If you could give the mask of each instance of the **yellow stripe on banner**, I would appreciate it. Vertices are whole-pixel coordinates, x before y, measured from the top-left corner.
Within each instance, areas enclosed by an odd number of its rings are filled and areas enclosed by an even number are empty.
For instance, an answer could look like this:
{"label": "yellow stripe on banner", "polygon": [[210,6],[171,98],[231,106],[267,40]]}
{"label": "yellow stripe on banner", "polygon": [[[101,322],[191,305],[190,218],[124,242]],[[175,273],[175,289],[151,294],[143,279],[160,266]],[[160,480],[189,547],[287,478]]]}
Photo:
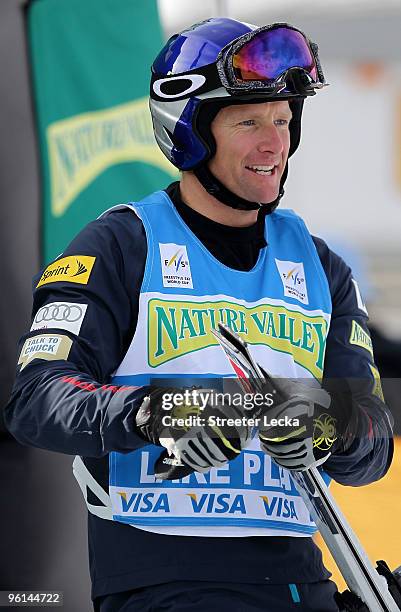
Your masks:
{"label": "yellow stripe on banner", "polygon": [[[363,487],[345,487],[333,481],[330,489],[340,508],[359,539],[374,566],[379,559],[385,559],[392,571],[401,564],[401,531],[399,527],[399,522],[401,514],[401,453],[401,437],[397,436],[395,440],[395,446],[393,462],[387,474],[379,481]],[[347,588],[345,582],[320,535],[318,533],[315,537],[315,542],[322,549],[324,564],[333,575],[333,579],[341,592]]]}
{"label": "yellow stripe on banner", "polygon": [[109,167],[120,163],[138,161],[157,167],[176,179],[177,171],[161,152],[155,141],[147,96],[133,101],[109,108],[80,114],[50,124],[46,131],[50,171],[51,199],[51,211],[53,216],[58,217],[62,215],[79,193]]}

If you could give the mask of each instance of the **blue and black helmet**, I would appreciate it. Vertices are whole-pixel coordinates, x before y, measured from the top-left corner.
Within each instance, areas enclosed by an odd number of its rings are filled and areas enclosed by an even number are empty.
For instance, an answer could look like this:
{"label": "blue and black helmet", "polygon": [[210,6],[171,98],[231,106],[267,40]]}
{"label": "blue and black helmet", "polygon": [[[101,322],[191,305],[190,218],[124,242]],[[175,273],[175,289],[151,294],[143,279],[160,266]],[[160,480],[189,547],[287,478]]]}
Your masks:
{"label": "blue and black helmet", "polygon": [[[283,99],[289,101],[293,116],[290,125],[291,138],[289,155],[293,154],[299,145],[303,102],[305,97],[314,95],[318,89],[326,85],[320,64],[316,46],[301,32],[289,24],[281,23],[260,27],[228,18],[212,18],[195,25],[171,37],[153,63],[150,93],[150,108],[156,140],[163,153],[180,170],[205,170],[208,160],[215,154],[215,143],[209,126],[220,109],[233,104],[264,102]],[[204,184],[206,180],[204,176],[200,180]],[[282,176],[282,185],[287,173]]]}

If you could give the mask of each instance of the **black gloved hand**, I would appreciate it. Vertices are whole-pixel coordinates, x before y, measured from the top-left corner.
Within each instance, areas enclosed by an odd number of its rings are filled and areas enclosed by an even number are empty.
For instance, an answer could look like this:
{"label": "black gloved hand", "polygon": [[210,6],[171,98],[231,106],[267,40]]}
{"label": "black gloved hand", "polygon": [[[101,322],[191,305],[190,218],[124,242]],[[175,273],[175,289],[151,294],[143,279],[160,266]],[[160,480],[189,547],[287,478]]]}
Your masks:
{"label": "black gloved hand", "polygon": [[[247,423],[247,414],[236,406],[228,406],[216,401],[216,391],[212,389],[185,389],[162,387],[150,387],[136,416],[136,424],[142,436],[151,443],[166,447],[170,456],[170,465],[178,467],[183,464],[190,468],[187,473],[193,471],[204,472],[213,467],[221,467],[227,462],[237,457],[243,448],[245,448],[251,439],[252,429]],[[185,394],[186,390],[188,401],[183,405],[177,405],[173,400],[171,409],[165,410],[165,398]],[[180,475],[168,476],[173,479],[184,475],[182,471]],[[186,423],[177,421],[177,419],[184,419]],[[239,419],[235,424],[232,419]]]}
{"label": "black gloved hand", "polygon": [[[313,387],[297,380],[287,379],[271,378],[266,374],[266,384],[272,387],[275,391],[274,405],[264,412],[264,419],[258,431],[262,449],[273,458],[275,462],[288,469],[300,471],[323,464],[334,452],[343,452],[348,449],[355,437],[358,427],[358,412],[352,401],[352,396],[349,392],[339,389],[341,383],[332,384],[333,392],[329,393],[324,389]],[[272,424],[272,419],[278,420],[277,424]],[[298,424],[294,423],[297,418]]]}

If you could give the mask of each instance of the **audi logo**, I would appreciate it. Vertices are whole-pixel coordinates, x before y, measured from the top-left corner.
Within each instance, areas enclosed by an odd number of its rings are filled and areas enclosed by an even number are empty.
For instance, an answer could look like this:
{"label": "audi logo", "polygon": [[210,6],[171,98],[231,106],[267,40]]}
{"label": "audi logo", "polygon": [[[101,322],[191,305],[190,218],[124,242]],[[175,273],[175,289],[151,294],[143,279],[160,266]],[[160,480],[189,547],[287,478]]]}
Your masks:
{"label": "audi logo", "polygon": [[35,317],[34,321],[37,323],[52,321],[65,322],[77,322],[83,315],[82,309],[79,305],[65,304],[51,304],[40,308]]}

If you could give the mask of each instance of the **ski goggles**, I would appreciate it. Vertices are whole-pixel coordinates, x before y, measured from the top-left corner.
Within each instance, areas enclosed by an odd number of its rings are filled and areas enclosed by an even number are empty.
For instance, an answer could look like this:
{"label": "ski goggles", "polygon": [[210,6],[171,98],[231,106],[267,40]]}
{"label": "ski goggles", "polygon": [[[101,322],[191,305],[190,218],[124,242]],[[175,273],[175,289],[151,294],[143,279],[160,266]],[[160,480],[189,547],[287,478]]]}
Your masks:
{"label": "ski goggles", "polygon": [[232,96],[251,93],[285,97],[315,95],[315,90],[327,86],[318,56],[318,47],[299,30],[285,23],[276,23],[258,28],[239,37],[222,49],[218,55],[215,63],[194,69],[185,73],[162,78],[154,73],[152,80],[153,95],[161,99],[176,99],[186,97],[190,94],[196,96],[223,86]]}
{"label": "ski goggles", "polygon": [[259,28],[240,37],[221,51],[217,59],[216,65],[222,85],[229,91],[235,93],[252,90],[263,90],[278,93],[287,90],[291,93],[288,81],[298,73],[303,77],[291,85],[301,89],[293,93],[306,93],[300,90],[312,90],[326,86],[318,55],[317,45],[313,43],[299,30],[287,24],[275,24]]}

